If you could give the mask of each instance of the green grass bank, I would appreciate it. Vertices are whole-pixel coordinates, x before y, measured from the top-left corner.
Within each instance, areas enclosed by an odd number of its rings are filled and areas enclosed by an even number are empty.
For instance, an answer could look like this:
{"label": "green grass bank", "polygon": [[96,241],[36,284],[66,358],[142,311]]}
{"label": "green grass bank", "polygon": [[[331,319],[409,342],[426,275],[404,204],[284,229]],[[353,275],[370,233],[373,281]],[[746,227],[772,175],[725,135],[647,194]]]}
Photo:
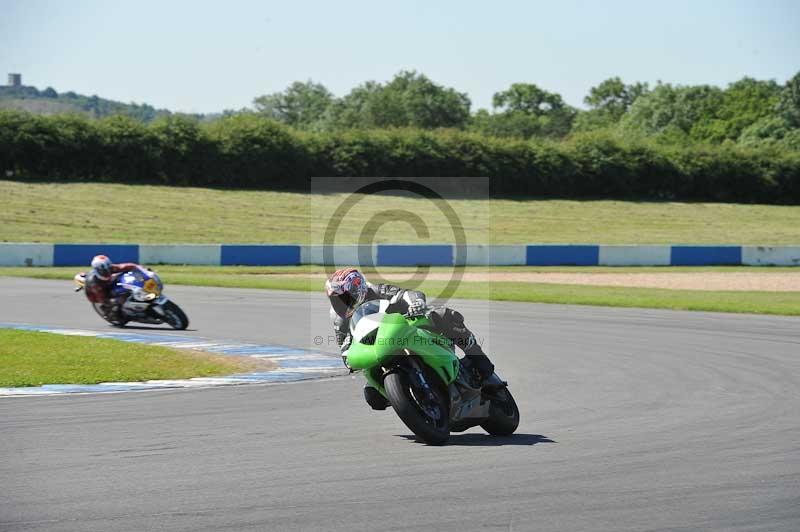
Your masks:
{"label": "green grass bank", "polygon": [[238,357],[230,357],[186,350],[182,350],[89,337],[70,336],[41,332],[0,329],[0,387],[36,386],[46,384],[94,384],[104,382],[127,382],[166,379],[180,379],[226,375],[253,370],[254,361]]}
{"label": "green grass bank", "polygon": [[[69,183],[25,183],[0,180],[0,241],[19,242],[194,243],[319,243],[331,214],[346,196],[140,185]],[[673,202],[645,202],[602,200],[461,200],[447,201],[457,213],[470,243],[512,244],[533,243],[672,244],[702,244],[785,245],[800,244],[800,206]],[[361,201],[341,223],[337,244],[357,243],[361,231],[372,217],[395,208],[423,215],[432,235],[428,242],[453,240],[449,223],[427,200],[385,196],[378,201]],[[406,223],[384,224],[376,234],[375,243],[398,243],[419,241]]]}

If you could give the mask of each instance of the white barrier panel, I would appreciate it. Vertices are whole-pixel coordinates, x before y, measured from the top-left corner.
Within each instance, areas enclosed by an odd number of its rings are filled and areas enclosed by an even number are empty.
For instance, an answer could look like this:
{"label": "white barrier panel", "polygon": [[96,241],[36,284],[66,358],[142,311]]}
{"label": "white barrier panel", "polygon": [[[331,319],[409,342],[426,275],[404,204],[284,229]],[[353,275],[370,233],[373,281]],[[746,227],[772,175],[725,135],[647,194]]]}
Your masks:
{"label": "white barrier panel", "polygon": [[671,259],[671,245],[599,245],[599,257],[598,264],[602,266],[669,266]]}
{"label": "white barrier panel", "polygon": [[505,266],[526,265],[526,245],[476,245],[466,245],[466,261],[459,260],[458,253],[454,253],[454,257],[458,266],[470,265],[481,266]]}
{"label": "white barrier panel", "polygon": [[161,245],[157,244],[155,245],[139,245],[139,261],[143,264],[175,264],[198,265],[219,265],[221,261],[221,245],[188,244],[182,245],[165,244]]}
{"label": "white barrier panel", "polygon": [[0,243],[0,266],[52,266],[54,255],[54,244],[14,243]]}
{"label": "white barrier panel", "polygon": [[[359,254],[371,258],[372,265],[376,265],[377,261],[377,246],[359,245],[337,245],[332,247],[333,265],[338,266],[366,266],[369,264],[362,264],[359,258]],[[323,248],[326,246],[319,245],[302,245],[300,253],[300,260],[301,264],[325,265]]]}
{"label": "white barrier panel", "polygon": [[800,266],[800,246],[778,246],[774,247],[762,246],[742,246],[742,264],[749,265]]}

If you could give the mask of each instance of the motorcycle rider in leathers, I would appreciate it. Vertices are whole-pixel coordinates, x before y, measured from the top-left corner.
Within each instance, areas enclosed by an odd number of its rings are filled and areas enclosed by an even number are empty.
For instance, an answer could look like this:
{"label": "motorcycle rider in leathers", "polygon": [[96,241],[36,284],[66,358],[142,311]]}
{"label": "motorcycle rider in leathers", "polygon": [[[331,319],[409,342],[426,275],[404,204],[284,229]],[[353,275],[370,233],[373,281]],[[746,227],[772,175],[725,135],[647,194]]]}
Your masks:
{"label": "motorcycle rider in leathers", "polygon": [[123,273],[143,268],[136,263],[126,263],[114,264],[106,255],[97,255],[92,259],[91,264],[92,270],[85,276],[85,293],[90,302],[99,304],[102,312],[114,322],[122,321],[121,309],[129,294],[125,293],[113,298],[111,291],[117,278]]}
{"label": "motorcycle rider in leathers", "polygon": [[[331,304],[331,312],[336,340],[340,347],[344,363],[352,340],[349,330],[349,320],[355,309],[365,301],[380,299],[389,301],[389,312],[397,312],[410,316],[426,316],[431,320],[435,331],[447,337],[464,352],[466,362],[478,384],[489,378],[494,372],[493,365],[478,343],[473,333],[465,326],[463,317],[459,312],[444,306],[431,308],[427,307],[425,294],[419,291],[406,290],[398,286],[387,284],[374,285],[367,282],[364,276],[356,268],[344,268],[333,273],[326,283],[326,291]],[[365,399],[373,409],[382,410],[389,406],[387,401],[374,387],[366,386],[364,390]]]}

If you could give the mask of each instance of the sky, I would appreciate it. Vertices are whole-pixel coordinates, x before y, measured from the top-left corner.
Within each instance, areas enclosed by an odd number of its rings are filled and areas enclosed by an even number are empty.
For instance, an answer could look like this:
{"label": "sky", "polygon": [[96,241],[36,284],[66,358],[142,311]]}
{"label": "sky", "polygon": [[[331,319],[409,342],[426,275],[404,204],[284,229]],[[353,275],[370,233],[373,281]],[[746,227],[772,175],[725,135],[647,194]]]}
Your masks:
{"label": "sky", "polygon": [[22,72],[24,84],[86,94],[185,112],[217,112],[251,106],[254,97],[283,90],[293,81],[313,79],[340,96],[366,80],[386,81],[402,69],[419,71],[439,83],[469,94],[473,110],[490,107],[492,95],[516,82],[528,82],[561,94],[568,103],[579,107],[589,88],[614,75],[632,81],[725,85],[746,76],[783,82],[800,70],[800,0],[713,0],[499,1],[448,1],[365,2],[307,0],[291,2],[228,0],[224,2],[182,1],[0,0],[0,84],[5,82],[7,72]]}

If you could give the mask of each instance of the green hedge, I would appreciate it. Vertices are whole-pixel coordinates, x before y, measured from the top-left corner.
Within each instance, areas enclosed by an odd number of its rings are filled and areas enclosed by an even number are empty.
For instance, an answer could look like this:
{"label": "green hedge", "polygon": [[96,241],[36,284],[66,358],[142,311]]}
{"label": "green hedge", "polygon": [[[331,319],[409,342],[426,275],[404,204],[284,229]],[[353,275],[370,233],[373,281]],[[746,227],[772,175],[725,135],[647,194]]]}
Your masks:
{"label": "green hedge", "polygon": [[143,182],[183,185],[308,190],[310,176],[440,176],[447,179],[465,176],[490,176],[493,195],[510,196],[594,197],[786,203],[800,203],[800,153],[780,151],[774,148],[727,145],[665,146],[644,141],[624,140],[607,133],[582,134],[561,142],[541,140],[528,141],[494,138],[454,131],[387,130],[322,133],[299,132],[254,114],[241,114],[202,124],[181,115],[159,119],[148,126],[122,115],[94,121],[76,116],[39,116],[16,112],[0,112],[0,171],[17,179]]}

